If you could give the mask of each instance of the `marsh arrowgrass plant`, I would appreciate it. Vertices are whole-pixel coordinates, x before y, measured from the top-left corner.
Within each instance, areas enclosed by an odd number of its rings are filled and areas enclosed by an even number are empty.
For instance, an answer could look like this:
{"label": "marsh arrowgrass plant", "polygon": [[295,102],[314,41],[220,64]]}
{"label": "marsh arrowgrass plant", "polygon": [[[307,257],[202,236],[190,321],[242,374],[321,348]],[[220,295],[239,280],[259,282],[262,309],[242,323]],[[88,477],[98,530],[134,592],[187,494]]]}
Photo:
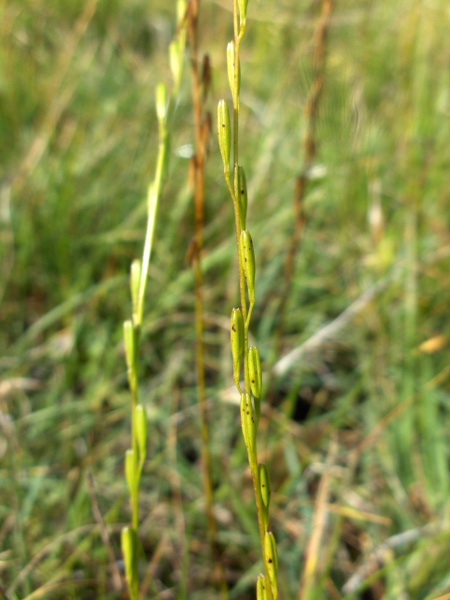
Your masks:
{"label": "marsh arrowgrass plant", "polygon": [[[262,376],[259,352],[257,347],[249,347],[249,329],[255,301],[255,257],[252,238],[247,226],[247,188],[245,170],[239,163],[239,119],[240,107],[239,102],[241,77],[240,66],[240,46],[246,30],[247,16],[247,0],[234,0],[233,10],[234,38],[227,46],[227,66],[229,83],[233,102],[233,115],[232,126],[227,102],[222,99],[218,105],[218,131],[219,145],[223,163],[225,180],[233,203],[237,252],[239,268],[240,307],[233,309],[231,315],[231,345],[233,361],[233,377],[240,396],[240,410],[242,430],[254,487],[254,494],[258,518],[259,531],[264,573],[258,576],[256,589],[258,600],[278,600],[278,561],[276,541],[269,527],[270,481],[266,466],[258,462],[257,434],[261,413]],[[241,371],[243,365],[244,381],[241,385]],[[231,165],[231,147],[233,160]]]}
{"label": "marsh arrowgrass plant", "polygon": [[[272,405],[262,412],[273,415],[270,449],[279,467],[270,476],[281,501],[271,508],[271,528],[283,523],[283,577],[278,576],[282,598],[371,597],[443,600],[449,595],[449,465],[448,268],[449,196],[448,0],[412,3],[399,0],[336,3],[316,135],[318,153],[313,163],[326,165],[326,176],[308,183],[303,205],[308,219],[289,294],[282,347],[301,351],[277,381]],[[1,130],[0,321],[0,595],[11,600],[128,598],[110,576],[118,562],[116,522],[127,508],[125,480],[112,475],[131,439],[123,420],[130,403],[119,352],[122,321],[132,317],[122,271],[139,254],[134,248],[143,207],[136,199],[149,181],[147,156],[158,151],[157,129],[149,112],[149,96],[159,80],[171,83],[167,60],[161,60],[176,4],[161,1],[63,3],[40,0],[8,0],[0,8],[2,93]],[[140,337],[138,403],[153,399],[147,456],[140,486],[139,538],[153,555],[147,570],[151,592],[145,594],[144,560],[139,559],[142,597],[198,600],[220,596],[209,580],[214,567],[208,551],[205,510],[196,451],[199,438],[193,399],[192,315],[186,310],[193,297],[193,273],[182,266],[191,204],[185,181],[185,162],[173,161],[159,206],[150,269],[149,287]],[[258,258],[256,305],[250,326],[266,363],[278,324],[280,291],[283,287],[283,254],[292,234],[292,187],[299,169],[299,136],[314,75],[309,38],[313,25],[312,3],[266,0],[248,6],[258,11],[258,23],[251,21],[252,50],[246,33],[240,54],[249,53],[242,72],[240,153],[253,198],[259,203],[248,219]],[[234,580],[250,563],[241,532],[254,533],[238,489],[233,468],[245,446],[230,449],[236,434],[232,407],[220,407],[220,433],[211,419],[218,516],[233,515],[221,537],[234,598],[243,598],[250,573]],[[224,280],[229,280],[229,247],[223,227],[225,186],[205,185],[210,221],[205,238],[216,249],[204,253],[205,302],[210,318],[240,304],[224,298]],[[224,9],[230,2],[201,2],[200,39],[213,56],[229,42]],[[212,393],[224,367],[221,331],[208,332],[207,381]],[[193,138],[186,89],[180,117],[167,124],[175,147]],[[104,526],[95,514],[86,483],[86,471],[92,471]],[[312,557],[318,560],[309,585],[303,577],[301,596],[297,596],[299,577]],[[378,206],[382,216],[380,231],[369,231],[366,214]],[[325,462],[328,435],[338,440],[330,470]],[[320,506],[325,519],[317,537],[313,507]],[[320,503],[322,482],[329,476],[329,500]],[[99,533],[104,527],[111,540],[110,552]],[[309,414],[297,414],[299,397]],[[250,124],[244,141],[243,120]]]}
{"label": "marsh arrowgrass plant", "polygon": [[156,89],[156,110],[158,123],[159,139],[155,176],[148,189],[147,201],[148,205],[147,225],[142,260],[136,260],[132,263],[130,281],[132,305],[132,318],[124,322],[123,330],[128,379],[131,395],[131,447],[125,454],[125,474],[130,497],[131,511],[131,525],[122,529],[121,544],[124,558],[127,583],[131,600],[137,600],[139,596],[138,557],[140,548],[138,539],[139,519],[139,493],[141,477],[146,458],[147,440],[147,419],[145,407],[139,402],[138,391],[138,380],[139,343],[144,313],[148,274],[154,236],[157,210],[168,167],[170,140],[169,127],[175,100],[181,80],[186,34],[184,23],[186,11],[186,0],[178,0],[177,11],[178,33],[169,50],[170,64],[173,80],[172,92],[169,97],[165,84],[159,83]]}

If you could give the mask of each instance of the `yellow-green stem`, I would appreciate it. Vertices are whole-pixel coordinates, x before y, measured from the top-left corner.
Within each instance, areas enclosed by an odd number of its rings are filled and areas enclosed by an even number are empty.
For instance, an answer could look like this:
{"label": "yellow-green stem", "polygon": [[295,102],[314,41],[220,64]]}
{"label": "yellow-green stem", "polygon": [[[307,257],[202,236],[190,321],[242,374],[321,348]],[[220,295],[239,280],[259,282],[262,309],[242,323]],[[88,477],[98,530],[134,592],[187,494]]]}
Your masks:
{"label": "yellow-green stem", "polygon": [[[234,170],[232,187],[229,174],[226,178],[233,202],[235,222],[236,242],[238,253],[241,310],[244,321],[244,369],[245,391],[250,392],[250,380],[248,358],[248,343],[250,321],[255,301],[250,302],[249,308],[247,308],[246,286],[243,261],[239,249],[241,230],[238,199],[239,195],[239,180],[238,176],[239,156],[239,66],[240,43],[244,34],[244,29],[239,30],[238,13],[238,1],[234,0],[234,67],[233,114],[233,158]],[[258,524],[265,576],[267,583],[266,588],[268,600],[274,600],[265,555],[265,541],[264,508],[260,488],[257,449],[257,442],[253,448],[247,445],[248,460],[252,476],[257,512]]]}

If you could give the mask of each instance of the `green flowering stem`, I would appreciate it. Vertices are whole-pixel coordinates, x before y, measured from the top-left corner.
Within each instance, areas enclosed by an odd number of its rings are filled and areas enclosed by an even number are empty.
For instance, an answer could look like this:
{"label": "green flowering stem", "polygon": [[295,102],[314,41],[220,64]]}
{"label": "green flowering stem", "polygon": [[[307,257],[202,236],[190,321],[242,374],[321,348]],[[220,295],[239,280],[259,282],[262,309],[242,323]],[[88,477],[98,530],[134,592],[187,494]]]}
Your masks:
{"label": "green flowering stem", "polygon": [[148,437],[146,412],[144,407],[138,403],[138,364],[141,328],[143,319],[149,268],[153,244],[157,210],[167,172],[170,144],[170,139],[168,126],[175,106],[174,98],[180,82],[184,51],[185,35],[183,24],[186,7],[186,0],[178,0],[177,10],[179,27],[177,39],[170,47],[170,60],[173,78],[173,92],[169,98],[165,84],[159,84],[156,89],[156,108],[159,135],[158,152],[154,178],[148,187],[147,198],[147,224],[142,259],[133,261],[131,268],[130,282],[132,305],[132,318],[124,322],[123,331],[128,380],[131,396],[131,448],[125,453],[125,475],[129,491],[131,510],[131,527],[126,527],[122,530],[121,545],[124,558],[127,584],[131,600],[138,600],[139,590],[137,559],[140,550],[138,534],[139,526],[139,493],[141,477],[146,459]]}
{"label": "green flowering stem", "polygon": [[[221,99],[218,108],[218,131],[219,143],[224,169],[224,174],[233,204],[235,223],[236,244],[238,257],[240,294],[240,308],[233,309],[231,321],[231,341],[233,360],[233,377],[237,388],[241,396],[240,409],[242,430],[252,477],[257,511],[261,550],[264,568],[264,575],[260,575],[257,582],[257,598],[263,600],[278,600],[278,557],[275,539],[269,529],[270,482],[266,466],[258,464],[257,441],[257,433],[261,412],[261,400],[262,384],[259,352],[256,347],[249,348],[249,329],[255,301],[255,258],[252,238],[247,227],[247,189],[244,169],[239,164],[239,132],[240,46],[246,27],[247,0],[234,0],[234,40],[227,45],[227,68],[233,103],[233,130],[231,130],[226,101]],[[244,388],[240,382],[240,375],[242,356],[244,357]],[[232,174],[230,151],[232,137],[233,167]]]}

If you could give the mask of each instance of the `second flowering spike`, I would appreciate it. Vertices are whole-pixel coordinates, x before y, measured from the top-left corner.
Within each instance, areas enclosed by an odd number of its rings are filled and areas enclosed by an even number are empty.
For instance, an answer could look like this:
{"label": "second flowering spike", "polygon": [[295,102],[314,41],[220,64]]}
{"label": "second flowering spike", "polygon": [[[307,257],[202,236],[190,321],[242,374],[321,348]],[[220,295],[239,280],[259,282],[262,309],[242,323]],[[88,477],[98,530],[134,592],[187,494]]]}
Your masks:
{"label": "second flowering spike", "polygon": [[218,137],[220,150],[224,167],[224,171],[227,176],[230,172],[231,133],[231,128],[229,110],[226,101],[222,99],[218,104]]}

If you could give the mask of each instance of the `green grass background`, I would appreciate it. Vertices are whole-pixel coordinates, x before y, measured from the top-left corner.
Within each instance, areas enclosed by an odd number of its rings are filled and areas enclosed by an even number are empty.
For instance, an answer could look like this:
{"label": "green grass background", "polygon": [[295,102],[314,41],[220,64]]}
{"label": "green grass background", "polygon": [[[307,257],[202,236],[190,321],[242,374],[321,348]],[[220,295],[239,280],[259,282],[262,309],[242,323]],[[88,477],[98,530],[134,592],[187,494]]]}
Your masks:
{"label": "green grass background", "polygon": [[[375,284],[379,291],[343,326],[299,360],[279,379],[261,425],[261,451],[272,475],[272,525],[279,544],[281,598],[296,599],[307,544],[312,532],[318,482],[325,471],[330,475],[329,508],[319,554],[319,576],[309,599],[431,600],[450,597],[449,463],[450,433],[449,306],[450,268],[450,16],[447,0],[336,0],[330,28],[325,86],[317,126],[316,178],[310,182],[304,204],[307,221],[287,309],[281,356],[273,357],[284,261],[293,229],[293,188],[302,164],[303,109],[312,78],[311,47],[320,2],[249,0],[249,30],[242,48],[241,157],[250,187],[249,221],[257,257],[257,302],[252,325],[266,369],[332,322]],[[87,473],[94,477],[97,501],[110,535],[116,565],[121,570],[119,532],[130,517],[122,458],[129,443],[129,398],[122,341],[122,321],[130,315],[128,275],[130,262],[141,253],[146,218],[145,191],[152,176],[158,144],[153,92],[158,81],[171,82],[166,51],[174,33],[175,7],[161,0],[85,0],[3,0],[0,7],[0,584],[11,599],[122,598],[112,587],[111,562],[94,517]],[[210,563],[200,477],[194,354],[195,343],[193,274],[184,259],[195,227],[187,159],[194,136],[189,71],[186,67],[173,126],[171,166],[158,215],[141,357],[141,394],[149,414],[149,457],[142,483],[142,579],[149,578],[147,598],[199,599],[220,597],[210,585]],[[259,571],[258,535],[237,407],[233,402],[228,316],[238,297],[232,213],[214,135],[206,173],[205,290],[208,393],[219,539],[230,581],[230,598],[253,598],[253,581]],[[213,79],[210,108],[214,115],[218,99],[228,94],[224,48],[231,35],[230,2],[206,0],[201,5],[201,48],[211,56]],[[344,585],[384,540],[406,531],[415,531],[415,540],[389,550],[361,589],[347,596]],[[381,208],[382,226],[374,229],[369,218]],[[324,467],[333,439],[332,466]]]}

